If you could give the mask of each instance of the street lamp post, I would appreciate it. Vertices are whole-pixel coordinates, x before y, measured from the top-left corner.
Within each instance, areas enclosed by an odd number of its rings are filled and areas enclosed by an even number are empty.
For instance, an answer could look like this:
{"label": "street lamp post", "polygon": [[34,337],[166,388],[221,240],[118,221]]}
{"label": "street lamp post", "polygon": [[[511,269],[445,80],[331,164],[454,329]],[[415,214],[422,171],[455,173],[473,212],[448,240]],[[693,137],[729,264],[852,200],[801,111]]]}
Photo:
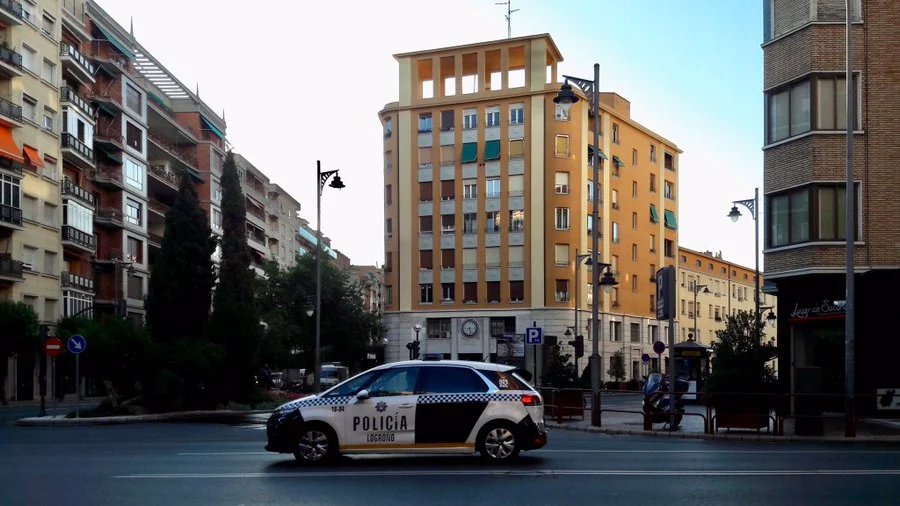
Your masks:
{"label": "street lamp post", "polygon": [[[588,265],[590,265],[592,253],[578,255],[578,251],[576,248],[575,265],[575,301],[574,330],[575,338],[577,341],[580,330],[579,322],[580,302],[580,288],[581,284],[580,273],[580,266],[586,259]],[[576,353],[575,364],[577,377],[581,378],[581,371],[578,366],[578,357]]]}
{"label": "street lamp post", "polygon": [[764,306],[760,308],[760,311],[770,311],[766,317],[766,321],[770,326],[775,327],[777,323],[777,317],[774,312],[774,306]]}
{"label": "street lamp post", "polygon": [[[754,221],[755,237],[755,247],[754,251],[755,267],[755,321],[760,322],[760,280],[759,257],[759,225],[758,221],[759,213],[759,189],[757,186],[753,199],[733,201],[733,206],[728,215],[734,223],[742,216],[736,205],[741,205],[745,207],[749,210]],[[761,335],[757,327],[757,341],[761,341]]]}
{"label": "street lamp post", "polygon": [[697,316],[699,312],[697,302],[697,296],[701,289],[703,290],[702,293],[709,294],[710,292],[708,288],[708,285],[698,284],[695,283],[692,290],[693,294],[693,330],[695,341],[699,341],[700,337],[699,332],[697,328]]}
{"label": "street lamp post", "polygon": [[[610,264],[601,264],[598,257],[599,245],[599,205],[600,199],[598,185],[600,178],[600,158],[607,159],[600,149],[600,123],[599,64],[594,63],[594,80],[590,80],[564,75],[565,82],[553,100],[567,114],[572,105],[581,99],[572,90],[571,82],[578,86],[588,98],[590,112],[593,116],[593,143],[594,155],[592,159],[593,200],[591,238],[592,242],[591,263],[593,267],[592,276],[592,353],[590,357],[592,394],[592,425],[600,426],[600,416],[598,398],[601,380],[599,346],[600,336],[598,284],[603,284],[605,291],[610,292],[618,283],[609,270]],[[607,268],[602,280],[598,283],[600,269]]]}
{"label": "street lamp post", "polygon": [[321,161],[317,160],[317,215],[316,238],[316,254],[315,258],[316,278],[315,327],[314,392],[317,395],[321,389],[320,379],[321,349],[321,243],[321,199],[324,188],[329,179],[333,177],[329,186],[333,188],[340,189],[345,187],[338,174],[338,170],[326,171],[321,171]]}

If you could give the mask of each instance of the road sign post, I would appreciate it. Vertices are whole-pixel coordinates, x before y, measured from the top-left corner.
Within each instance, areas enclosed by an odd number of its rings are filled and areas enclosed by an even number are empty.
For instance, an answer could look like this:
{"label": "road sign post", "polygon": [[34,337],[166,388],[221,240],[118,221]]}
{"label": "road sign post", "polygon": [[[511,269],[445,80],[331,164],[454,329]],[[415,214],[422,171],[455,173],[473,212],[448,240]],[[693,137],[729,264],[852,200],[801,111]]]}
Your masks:
{"label": "road sign post", "polygon": [[536,326],[536,322],[534,322],[532,327],[526,329],[525,337],[526,345],[533,345],[532,353],[533,357],[534,378],[533,382],[535,386],[538,384],[538,372],[537,367],[538,359],[537,361],[538,346],[543,345],[543,339],[542,328]]}
{"label": "road sign post", "polygon": [[80,383],[80,362],[79,358],[81,353],[86,349],[86,340],[84,336],[77,334],[73,334],[67,341],[66,345],[69,352],[75,355],[75,371],[76,393],[76,418],[80,418],[81,381]]}
{"label": "road sign post", "polygon": [[676,366],[674,358],[675,323],[676,277],[675,266],[667,266],[658,270],[656,275],[657,295],[657,318],[661,320],[668,319],[668,331],[669,367],[669,394],[671,419],[670,420],[670,430],[675,430],[675,406]]}

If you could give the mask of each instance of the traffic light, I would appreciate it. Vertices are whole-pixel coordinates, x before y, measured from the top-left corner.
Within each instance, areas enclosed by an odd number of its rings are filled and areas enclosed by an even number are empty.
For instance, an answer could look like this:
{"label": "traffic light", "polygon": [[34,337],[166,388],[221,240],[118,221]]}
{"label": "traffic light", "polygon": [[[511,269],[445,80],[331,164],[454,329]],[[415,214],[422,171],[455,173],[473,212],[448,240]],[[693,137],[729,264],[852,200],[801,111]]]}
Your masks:
{"label": "traffic light", "polygon": [[419,358],[420,350],[420,341],[414,341],[407,343],[406,347],[409,351],[409,360],[415,360]]}
{"label": "traffic light", "polygon": [[584,356],[584,340],[583,336],[579,335],[574,340],[567,341],[569,345],[574,347],[575,351],[575,358],[580,358]]}

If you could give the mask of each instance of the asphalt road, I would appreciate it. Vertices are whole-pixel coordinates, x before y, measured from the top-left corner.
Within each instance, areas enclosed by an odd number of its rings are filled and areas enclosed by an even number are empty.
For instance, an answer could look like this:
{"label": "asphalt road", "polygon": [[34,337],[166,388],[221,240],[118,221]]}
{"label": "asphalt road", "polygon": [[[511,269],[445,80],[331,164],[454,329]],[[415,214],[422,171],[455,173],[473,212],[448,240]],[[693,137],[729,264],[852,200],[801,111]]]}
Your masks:
{"label": "asphalt road", "polygon": [[284,505],[477,505],[665,504],[670,506],[787,504],[823,506],[833,504],[900,505],[900,446],[745,443],[725,441],[678,440],[613,436],[562,431],[551,431],[549,445],[543,450],[524,454],[516,464],[490,468],[470,457],[349,457],[328,468],[312,469],[294,463],[293,457],[263,452],[264,432],[258,428],[210,424],[142,424],[138,425],[40,428],[0,426],[0,504],[11,505]]}

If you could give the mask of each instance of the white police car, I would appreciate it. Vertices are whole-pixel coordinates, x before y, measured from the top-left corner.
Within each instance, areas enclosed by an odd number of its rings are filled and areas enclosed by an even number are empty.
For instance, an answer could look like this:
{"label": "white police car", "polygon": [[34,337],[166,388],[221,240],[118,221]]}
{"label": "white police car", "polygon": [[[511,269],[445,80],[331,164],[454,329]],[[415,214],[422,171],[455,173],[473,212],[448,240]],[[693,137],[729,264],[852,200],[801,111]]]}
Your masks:
{"label": "white police car", "polygon": [[520,451],[541,448],[547,443],[542,398],[513,367],[499,364],[461,361],[406,361],[382,365],[355,376],[316,396],[311,396],[289,402],[276,409],[267,422],[267,451],[292,454],[301,462],[316,463],[326,461],[342,453],[479,453],[488,461],[503,461],[517,457]]}

